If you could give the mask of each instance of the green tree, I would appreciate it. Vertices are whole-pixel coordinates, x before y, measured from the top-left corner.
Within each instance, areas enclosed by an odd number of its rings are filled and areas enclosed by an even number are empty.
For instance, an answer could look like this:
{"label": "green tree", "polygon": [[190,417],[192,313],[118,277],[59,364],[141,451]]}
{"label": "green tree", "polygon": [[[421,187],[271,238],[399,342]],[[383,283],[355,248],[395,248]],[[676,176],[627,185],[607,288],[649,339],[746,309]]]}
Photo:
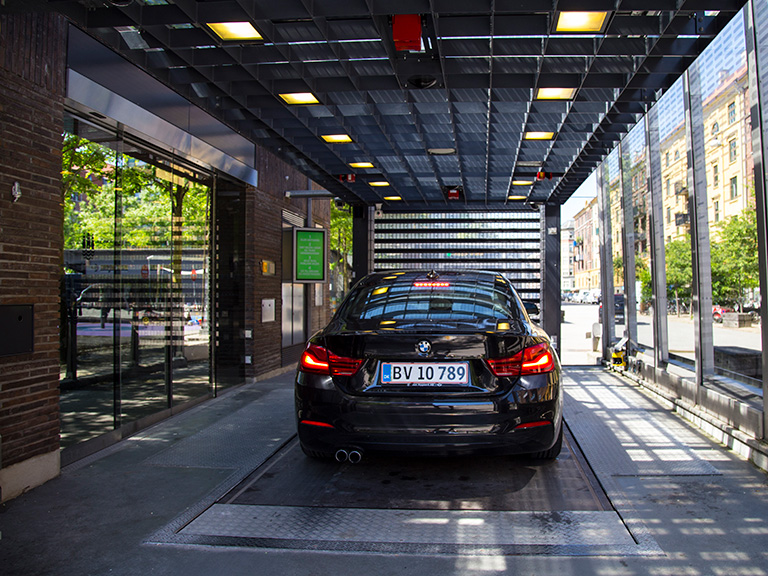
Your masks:
{"label": "green tree", "polygon": [[745,209],[741,215],[733,216],[714,226],[719,239],[711,244],[712,288],[714,302],[720,304],[742,306],[745,291],[759,286],[759,270],[756,215],[755,209]]}
{"label": "green tree", "polygon": [[666,262],[667,294],[670,302],[678,303],[680,298],[690,301],[691,295],[692,273],[692,265],[690,235],[686,235],[680,239],[667,243],[665,247]]}
{"label": "green tree", "polygon": [[349,282],[351,257],[352,255],[352,215],[349,209],[338,208],[334,202],[331,202],[330,237],[330,248],[333,254],[330,266],[331,270],[335,272],[340,279],[341,285],[338,291],[340,297],[347,290]]}

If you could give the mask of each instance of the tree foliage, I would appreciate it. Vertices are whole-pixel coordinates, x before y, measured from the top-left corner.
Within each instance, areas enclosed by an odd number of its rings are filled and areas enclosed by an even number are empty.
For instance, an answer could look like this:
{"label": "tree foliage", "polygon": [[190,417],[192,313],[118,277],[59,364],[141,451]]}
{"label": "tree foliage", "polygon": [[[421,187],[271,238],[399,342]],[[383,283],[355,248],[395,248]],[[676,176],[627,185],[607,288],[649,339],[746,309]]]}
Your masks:
{"label": "tree foliage", "polygon": [[116,237],[123,248],[171,247],[174,223],[182,228],[180,239],[185,246],[204,244],[207,225],[207,210],[208,188],[201,184],[175,178],[176,182],[169,181],[167,171],[159,171],[156,167],[128,156],[119,156],[108,147],[88,141],[67,132],[64,137],[62,172],[64,213],[64,243],[66,249],[82,248],[83,237],[89,234],[93,241],[93,247],[97,249],[114,249]]}
{"label": "tree foliage", "polygon": [[733,216],[715,226],[715,231],[720,238],[711,244],[712,282],[713,302],[720,304],[733,306],[742,304],[745,291],[759,286],[759,270],[756,213],[753,209],[746,209],[739,215]]}

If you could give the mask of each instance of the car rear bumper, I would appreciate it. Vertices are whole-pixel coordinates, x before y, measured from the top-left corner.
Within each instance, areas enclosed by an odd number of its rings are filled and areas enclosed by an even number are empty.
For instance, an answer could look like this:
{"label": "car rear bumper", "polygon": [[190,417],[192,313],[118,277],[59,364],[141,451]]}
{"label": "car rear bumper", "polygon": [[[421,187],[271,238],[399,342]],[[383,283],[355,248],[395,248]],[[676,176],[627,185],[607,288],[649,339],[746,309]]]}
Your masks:
{"label": "car rear bumper", "polygon": [[431,401],[422,399],[359,397],[344,394],[337,390],[323,390],[296,383],[296,408],[299,438],[304,448],[316,453],[332,454],[339,449],[354,449],[370,451],[390,451],[419,454],[457,454],[480,453],[521,454],[548,450],[556,443],[562,423],[562,394],[559,388],[553,400],[517,405],[513,394],[486,399],[444,399]]}

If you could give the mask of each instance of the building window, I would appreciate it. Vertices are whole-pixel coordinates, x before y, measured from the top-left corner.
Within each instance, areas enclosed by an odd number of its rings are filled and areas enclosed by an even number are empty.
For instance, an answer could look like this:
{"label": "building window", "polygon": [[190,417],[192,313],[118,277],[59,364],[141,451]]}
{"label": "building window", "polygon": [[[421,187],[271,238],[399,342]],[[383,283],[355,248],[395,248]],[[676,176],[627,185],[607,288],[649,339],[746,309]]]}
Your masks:
{"label": "building window", "polygon": [[720,221],[720,208],[719,201],[714,201],[714,222],[717,222],[716,223]]}
{"label": "building window", "polygon": [[736,140],[734,139],[729,141],[729,161],[731,162],[735,162],[737,157],[737,155]]}
{"label": "building window", "polygon": [[719,167],[716,163],[713,166],[713,184],[715,187],[719,186]]}
{"label": "building window", "polygon": [[666,152],[665,157],[666,167],[668,167],[670,162],[670,156],[669,152]]}
{"label": "building window", "polygon": [[714,136],[718,134],[719,132],[719,124],[716,122],[712,124],[711,134]]}
{"label": "building window", "polygon": [[736,111],[735,102],[733,102],[728,105],[728,120],[729,124],[732,124],[736,122]]}
{"label": "building window", "polygon": [[670,224],[671,224],[672,221],[671,216],[671,208],[669,207],[667,207],[666,214],[667,223]]}
{"label": "building window", "polygon": [[678,161],[680,157],[680,155],[679,150],[676,150],[675,153],[674,157],[675,161]]}
{"label": "building window", "polygon": [[738,197],[738,178],[735,176],[730,179],[730,199],[732,200]]}
{"label": "building window", "polygon": [[666,195],[667,197],[671,196],[671,183],[669,179],[667,179],[666,182]]}

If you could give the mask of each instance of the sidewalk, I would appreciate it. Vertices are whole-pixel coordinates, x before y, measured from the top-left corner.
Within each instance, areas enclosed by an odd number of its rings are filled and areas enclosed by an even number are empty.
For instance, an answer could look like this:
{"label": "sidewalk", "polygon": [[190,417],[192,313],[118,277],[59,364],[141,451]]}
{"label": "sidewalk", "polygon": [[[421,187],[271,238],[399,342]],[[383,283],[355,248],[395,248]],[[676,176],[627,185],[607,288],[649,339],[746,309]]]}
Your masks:
{"label": "sidewalk", "polygon": [[[571,368],[567,370],[566,422],[631,538],[628,546],[581,548],[576,554],[555,546],[527,554],[505,554],[501,548],[478,545],[474,554],[388,553],[311,550],[298,539],[289,546],[250,545],[246,539],[219,542],[212,536],[206,545],[181,544],[174,537],[267,458],[290,441],[294,431],[291,374],[236,389],[159,424],[108,449],[64,469],[60,477],[0,507],[0,572],[3,576],[177,574],[186,576],[244,574],[357,576],[363,570],[367,576],[493,574],[729,574],[768,574],[765,544],[768,533],[768,490],[766,476],[738,457],[717,446],[641,393],[637,387],[597,368]],[[574,514],[546,513],[566,530]],[[479,514],[463,516],[470,525],[488,518]],[[315,527],[307,516],[303,529],[313,532]],[[349,530],[347,537],[353,543],[358,536]],[[538,482],[537,470],[529,482]],[[568,492],[569,483],[558,488]]]}

